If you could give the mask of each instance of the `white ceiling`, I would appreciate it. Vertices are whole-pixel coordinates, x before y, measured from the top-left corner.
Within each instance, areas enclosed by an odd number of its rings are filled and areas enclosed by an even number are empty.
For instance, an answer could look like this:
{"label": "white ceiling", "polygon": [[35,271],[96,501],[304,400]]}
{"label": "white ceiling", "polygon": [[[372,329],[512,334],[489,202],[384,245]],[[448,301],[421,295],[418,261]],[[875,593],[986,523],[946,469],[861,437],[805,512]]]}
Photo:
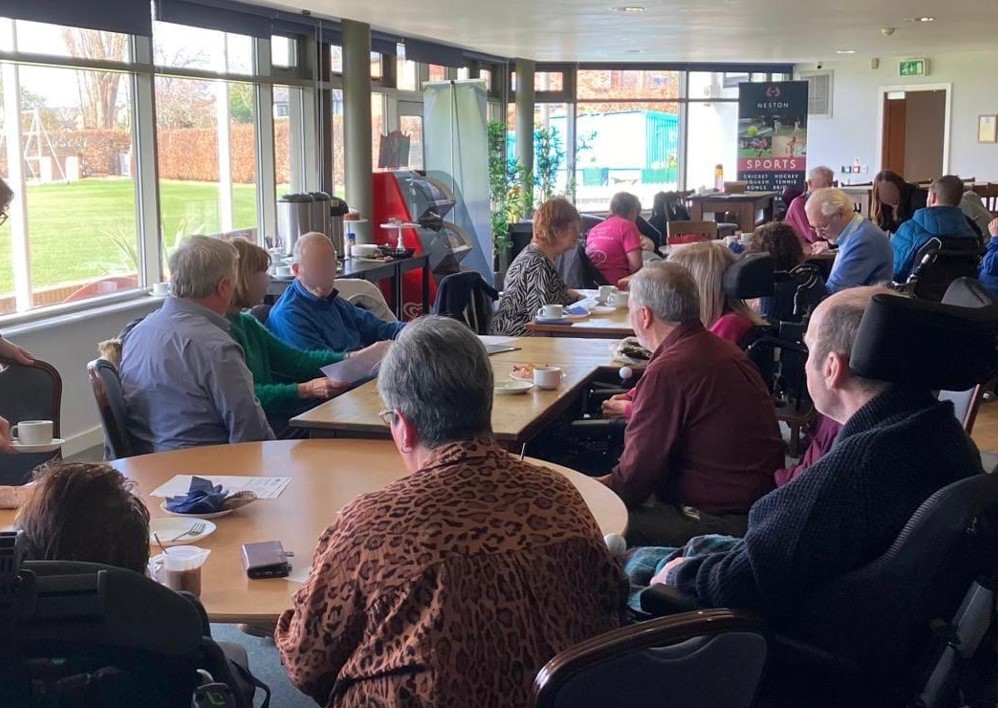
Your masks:
{"label": "white ceiling", "polygon": [[[855,49],[858,57],[909,55],[928,56],[940,52],[993,48],[998,22],[998,0],[824,0],[719,0],[712,2],[689,0],[300,0],[260,0],[292,10],[308,9],[316,14],[368,22],[376,28],[439,41],[505,57],[521,57],[543,61],[636,62],[671,61],[751,61],[810,62],[836,59],[838,49]],[[609,5],[644,5],[647,11],[633,16],[610,12]],[[922,15],[937,17],[933,23],[906,23],[903,18]],[[881,36],[881,27],[897,27],[892,37]]]}

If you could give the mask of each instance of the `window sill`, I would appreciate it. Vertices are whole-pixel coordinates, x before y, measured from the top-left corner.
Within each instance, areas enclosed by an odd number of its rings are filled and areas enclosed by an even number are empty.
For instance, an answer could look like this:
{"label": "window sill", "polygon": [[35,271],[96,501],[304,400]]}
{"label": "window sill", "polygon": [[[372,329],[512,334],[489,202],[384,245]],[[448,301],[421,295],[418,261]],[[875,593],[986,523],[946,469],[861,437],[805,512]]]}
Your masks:
{"label": "window sill", "polygon": [[59,306],[36,312],[31,312],[0,318],[0,329],[4,337],[15,338],[20,335],[42,331],[63,325],[87,320],[106,315],[158,307],[164,298],[155,296],[144,290],[136,290],[128,293],[122,293],[68,306]]}

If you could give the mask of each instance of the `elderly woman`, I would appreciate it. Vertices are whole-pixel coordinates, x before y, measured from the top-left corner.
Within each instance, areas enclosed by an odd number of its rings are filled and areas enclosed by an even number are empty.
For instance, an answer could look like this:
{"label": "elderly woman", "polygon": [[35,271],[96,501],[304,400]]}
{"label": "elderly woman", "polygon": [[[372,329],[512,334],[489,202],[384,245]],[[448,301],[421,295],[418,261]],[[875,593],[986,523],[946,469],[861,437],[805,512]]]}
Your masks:
{"label": "elderly woman", "polygon": [[[24,349],[7,340],[0,334],[0,358],[7,358],[22,364],[31,364],[33,360],[31,355]],[[0,177],[0,227],[6,222],[8,217],[8,210],[14,196],[13,190]],[[0,416],[0,451],[10,453],[14,452],[10,438],[8,421]]]}
{"label": "elderly woman", "polygon": [[619,571],[586,504],[571,483],[557,472],[516,459],[495,443],[491,428],[493,373],[483,345],[464,325],[449,319],[425,317],[408,325],[382,363],[378,386],[386,409],[382,414],[409,476],[349,504],[320,538],[309,577],[279,621],[274,638],[292,682],[322,705],[346,708],[365,706],[529,706],[534,676],[554,654],[617,626],[624,595]]}
{"label": "elderly woman", "polygon": [[343,360],[346,355],[328,350],[302,351],[288,346],[271,333],[254,315],[246,310],[262,303],[269,284],[270,255],[263,249],[245,240],[239,239],[232,242],[238,252],[238,277],[227,318],[230,323],[230,333],[243,349],[247,366],[253,377],[255,393],[275,433],[281,438],[288,433],[287,420],[298,412],[345,391],[350,385],[329,380],[320,371],[321,367]]}
{"label": "elderly woman", "polygon": [[743,300],[725,293],[722,284],[724,271],[736,261],[735,256],[724,243],[715,241],[691,244],[675,250],[671,253],[668,260],[686,267],[693,276],[698,288],[701,318],[704,327],[719,337],[737,345],[752,327],[766,325],[765,320],[751,309]]}
{"label": "elderly woman", "polygon": [[611,285],[616,285],[621,280],[640,269],[643,263],[641,234],[635,222],[640,215],[641,205],[637,197],[630,193],[623,192],[613,195],[610,204],[611,217],[591,228],[587,236],[586,245],[586,254]]}
{"label": "elderly woman", "polygon": [[554,262],[558,256],[575,248],[579,238],[580,217],[574,206],[563,198],[554,198],[541,205],[533,216],[533,241],[518,254],[506,273],[503,293],[498,310],[491,324],[491,333],[496,335],[519,336],[529,334],[525,327],[543,305],[552,304],[568,305],[579,299],[579,295],[567,287],[555,267]]}
{"label": "elderly woman", "polygon": [[872,188],[870,218],[882,230],[890,234],[896,233],[900,225],[911,218],[917,210],[926,207],[928,191],[908,182],[900,175],[890,170],[883,170],[874,177]]}

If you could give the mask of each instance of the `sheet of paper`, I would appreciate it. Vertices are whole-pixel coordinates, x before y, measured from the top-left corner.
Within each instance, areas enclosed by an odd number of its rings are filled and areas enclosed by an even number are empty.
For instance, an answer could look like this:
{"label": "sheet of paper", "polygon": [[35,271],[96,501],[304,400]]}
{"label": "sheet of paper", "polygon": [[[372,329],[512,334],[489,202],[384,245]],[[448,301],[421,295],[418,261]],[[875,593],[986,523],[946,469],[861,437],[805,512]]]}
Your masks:
{"label": "sheet of paper", "polygon": [[386,348],[376,348],[372,350],[361,350],[352,354],[348,359],[322,367],[321,372],[331,380],[355,384],[376,376],[382,359],[387,350]]}
{"label": "sheet of paper", "polygon": [[[242,491],[253,491],[259,499],[277,499],[292,480],[288,477],[254,477],[232,476],[211,476],[197,475],[210,480],[215,485],[220,485],[230,494]],[[184,496],[189,492],[192,475],[177,475],[152,492],[151,496],[160,497]]]}
{"label": "sheet of paper", "polygon": [[509,336],[493,335],[477,335],[484,346],[497,345],[505,345],[512,341],[514,338]]}

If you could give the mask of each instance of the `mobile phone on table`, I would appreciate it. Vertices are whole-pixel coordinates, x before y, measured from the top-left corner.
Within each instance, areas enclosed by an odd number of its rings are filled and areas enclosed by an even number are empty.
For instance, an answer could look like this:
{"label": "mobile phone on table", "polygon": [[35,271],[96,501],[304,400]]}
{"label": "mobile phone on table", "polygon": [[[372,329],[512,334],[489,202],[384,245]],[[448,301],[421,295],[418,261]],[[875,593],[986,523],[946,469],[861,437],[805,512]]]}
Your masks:
{"label": "mobile phone on table", "polygon": [[250,579],[273,578],[287,577],[291,571],[291,565],[287,559],[294,554],[284,551],[281,541],[269,541],[242,545],[242,560],[245,571]]}

